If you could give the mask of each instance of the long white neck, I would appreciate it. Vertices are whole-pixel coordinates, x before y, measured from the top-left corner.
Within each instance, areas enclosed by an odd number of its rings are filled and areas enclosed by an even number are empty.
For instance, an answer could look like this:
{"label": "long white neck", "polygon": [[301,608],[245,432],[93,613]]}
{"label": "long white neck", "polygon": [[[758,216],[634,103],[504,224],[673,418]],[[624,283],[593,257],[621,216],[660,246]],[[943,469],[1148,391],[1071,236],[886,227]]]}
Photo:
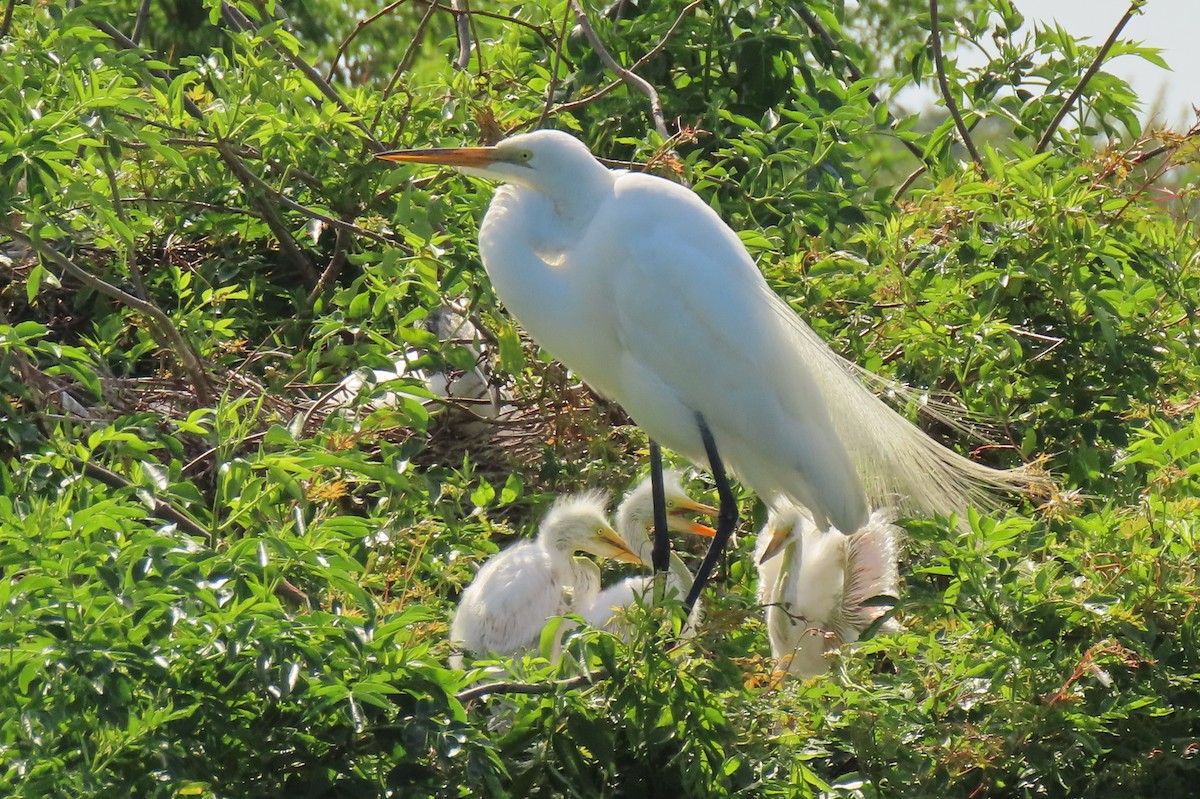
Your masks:
{"label": "long white neck", "polygon": [[588,242],[588,230],[599,207],[612,196],[612,173],[597,164],[598,172],[583,175],[577,193],[560,198],[524,186],[506,185],[499,188],[480,227],[480,255],[499,298],[537,342],[552,343],[551,354],[568,365],[596,389],[611,397],[614,387],[608,375],[613,366],[597,359],[597,352],[612,352],[597,337],[613,337],[610,303],[597,293],[602,293],[603,275],[580,272],[572,255],[576,248],[596,246]]}

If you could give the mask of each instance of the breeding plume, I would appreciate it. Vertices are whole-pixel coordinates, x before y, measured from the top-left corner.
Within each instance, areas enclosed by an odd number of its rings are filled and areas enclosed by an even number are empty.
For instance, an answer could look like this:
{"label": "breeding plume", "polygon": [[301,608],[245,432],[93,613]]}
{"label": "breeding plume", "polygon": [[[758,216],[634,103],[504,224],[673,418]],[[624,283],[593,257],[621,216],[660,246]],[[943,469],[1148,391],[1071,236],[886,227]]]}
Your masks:
{"label": "breeding plume", "polygon": [[[535,647],[548,618],[591,606],[600,587],[599,569],[590,559],[573,556],[576,551],[638,564],[640,559],[613,530],[606,517],[603,495],[587,493],[558,500],[544,518],[534,539],[517,543],[488,559],[464,592],[449,632],[453,647],[478,655],[488,652],[509,655]],[[451,664],[459,668],[462,659],[456,657]]]}
{"label": "breeding plume", "polygon": [[[827,671],[826,652],[856,640],[869,626],[884,615],[886,607],[869,602],[879,596],[899,597],[897,564],[900,530],[892,522],[890,510],[873,511],[866,526],[849,536],[818,528],[809,513],[793,507],[773,511],[755,546],[759,577],[758,599],[765,607],[766,622],[772,653],[784,670],[807,678]],[[900,628],[889,618],[880,625],[880,632],[894,632]]]}
{"label": "breeding plume", "polygon": [[875,396],[863,381],[879,380],[834,354],[768,286],[735,233],[691,190],[659,177],[605,168],[575,137],[546,129],[512,137],[493,147],[398,151],[379,156],[387,160],[452,165],[465,173],[502,182],[481,225],[479,245],[482,260],[497,294],[530,334],[602,395],[617,400],[653,439],[712,471],[722,504],[716,535],[688,599],[693,602],[737,520],[736,501],[724,473],[724,461],[772,507],[790,500],[810,509],[819,526],[855,531],[867,523],[870,507],[896,503],[911,513],[962,513],[969,503],[990,500],[993,491],[1023,488],[1031,481],[1024,473],[995,471],[966,459],[937,444]]}
{"label": "breeding plume", "polygon": [[[628,636],[623,616],[624,611],[638,602],[646,603],[652,601],[655,580],[652,576],[640,575],[626,578],[599,592],[589,607],[578,613],[592,625]],[[650,478],[645,478],[622,500],[617,512],[616,531],[647,566],[651,563],[651,533],[653,526],[653,504]],[[712,538],[714,532],[710,527],[688,520],[683,514],[694,513],[716,516],[716,508],[696,502],[687,496],[678,472],[665,472],[663,476],[668,529]],[[665,590],[680,599],[684,598],[693,581],[693,576],[681,559],[671,552],[664,583]],[[687,625],[693,630],[698,620],[693,613]]]}

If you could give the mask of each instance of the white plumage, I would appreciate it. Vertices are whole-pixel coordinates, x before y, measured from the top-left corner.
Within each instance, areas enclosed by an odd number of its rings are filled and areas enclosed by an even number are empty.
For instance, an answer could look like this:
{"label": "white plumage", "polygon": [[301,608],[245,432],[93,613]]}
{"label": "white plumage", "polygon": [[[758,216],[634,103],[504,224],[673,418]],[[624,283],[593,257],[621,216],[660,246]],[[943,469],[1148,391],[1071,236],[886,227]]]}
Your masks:
{"label": "white plumage", "polygon": [[[558,500],[541,522],[535,539],[516,543],[488,559],[464,592],[450,629],[451,646],[476,655],[490,652],[507,656],[536,647],[543,628],[549,618],[591,606],[600,586],[599,570],[593,561],[573,555],[576,551],[636,563],[641,561],[608,524],[603,494],[587,493]],[[461,657],[452,659],[453,666],[461,668]]]}
{"label": "white plumage", "polygon": [[[599,592],[588,608],[580,611],[580,615],[591,624],[628,638],[625,611],[636,603],[649,603],[653,597],[655,578],[650,575],[639,575],[626,578]],[[651,565],[653,518],[652,489],[650,479],[646,478],[627,494],[617,510],[616,531],[646,565]],[[714,531],[706,526],[683,518],[682,513],[698,513],[710,516],[716,515],[716,508],[693,501],[687,496],[678,472],[664,472],[664,492],[669,530],[711,537]],[[673,593],[677,599],[683,599],[694,577],[681,559],[672,551],[664,586],[668,595]],[[693,630],[699,620],[700,606],[697,605],[687,625]]]}
{"label": "white plumage", "polygon": [[617,400],[652,438],[702,466],[710,466],[698,424],[702,418],[727,464],[772,506],[797,502],[810,509],[820,526],[855,531],[867,523],[871,505],[896,504],[919,513],[962,514],[969,502],[989,502],[993,491],[1026,488],[1034,479],[1022,471],[1002,472],[979,465],[944,448],[891,409],[866,386],[881,380],[837,356],[772,292],[737,236],[696,193],[660,177],[606,169],[580,141],[565,133],[545,130],[514,136],[493,147],[400,151],[380,155],[387,160],[450,165],[475,176],[502,181],[480,227],[479,252],[498,296],[534,338],[603,395]]}
{"label": "white plumage", "polygon": [[[833,530],[820,530],[808,512],[793,507],[773,511],[755,546],[759,575],[759,600],[765,607],[766,623],[773,656],[786,671],[807,678],[827,671],[826,652],[857,640],[862,632],[885,613],[887,608],[867,603],[877,596],[899,597],[897,562],[900,530],[893,524],[890,511],[874,511],[865,527],[846,537]],[[900,627],[890,618],[881,625],[880,632],[894,632]]]}

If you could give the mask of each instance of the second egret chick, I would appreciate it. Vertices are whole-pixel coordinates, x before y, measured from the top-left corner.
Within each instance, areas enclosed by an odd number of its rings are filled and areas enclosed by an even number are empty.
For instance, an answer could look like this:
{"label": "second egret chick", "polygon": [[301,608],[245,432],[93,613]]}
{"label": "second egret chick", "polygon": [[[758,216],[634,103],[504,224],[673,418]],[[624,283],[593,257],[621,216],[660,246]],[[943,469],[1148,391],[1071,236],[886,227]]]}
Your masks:
{"label": "second egret chick", "polygon": [[[488,559],[464,592],[450,629],[451,644],[476,656],[490,651],[504,656],[535,648],[548,618],[589,608],[600,588],[599,569],[590,559],[574,557],[576,551],[638,564],[641,558],[614,532],[606,517],[604,495],[596,491],[559,499],[540,523],[536,538],[514,544]],[[450,665],[460,667],[462,658],[454,657]]]}
{"label": "second egret chick", "polygon": [[[624,579],[600,592],[589,608],[579,611],[581,616],[594,626],[628,637],[627,626],[623,618],[625,610],[639,601],[646,602],[653,597],[654,576],[641,575]],[[617,511],[616,528],[619,534],[639,557],[644,565],[651,565],[653,518],[652,481],[647,477],[625,496]],[[668,471],[663,474],[668,530],[675,532],[684,532],[711,538],[715,532],[711,527],[688,520],[683,514],[696,513],[712,517],[718,513],[716,508],[688,498],[678,472]],[[666,590],[682,601],[692,583],[693,575],[680,558],[672,551],[665,583]],[[699,619],[699,604],[688,621],[688,628],[694,628]]]}
{"label": "second egret chick", "polygon": [[[807,511],[795,507],[773,511],[758,539],[755,555],[759,573],[759,601],[766,606],[766,622],[773,656],[787,672],[804,677],[819,675],[827,670],[826,652],[859,639],[860,634],[885,613],[887,608],[867,603],[875,596],[899,596],[897,561],[900,531],[890,510],[874,510],[865,526],[847,537],[835,529],[821,531]],[[890,618],[881,625],[880,632],[897,632],[900,626]]]}

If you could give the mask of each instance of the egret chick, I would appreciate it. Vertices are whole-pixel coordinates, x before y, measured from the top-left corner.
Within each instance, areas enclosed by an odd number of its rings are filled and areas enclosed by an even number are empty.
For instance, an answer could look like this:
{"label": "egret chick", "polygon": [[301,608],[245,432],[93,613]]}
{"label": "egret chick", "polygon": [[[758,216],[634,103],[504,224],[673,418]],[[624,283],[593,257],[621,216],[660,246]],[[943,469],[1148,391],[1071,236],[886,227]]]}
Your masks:
{"label": "egret chick", "polygon": [[[773,656],[787,672],[807,678],[827,671],[826,652],[857,640],[862,632],[885,613],[886,608],[867,603],[879,595],[899,596],[897,563],[899,530],[892,522],[891,511],[882,510],[872,513],[866,526],[846,537],[835,530],[820,530],[809,513],[796,507],[773,511],[758,539],[755,555],[759,573],[759,601],[766,606],[766,622]],[[883,623],[880,631],[895,632],[900,626],[890,619]]]}
{"label": "egret chick", "polygon": [[[599,570],[591,560],[573,556],[577,551],[636,564],[642,561],[613,530],[606,518],[604,496],[596,491],[559,499],[540,523],[536,537],[513,545],[488,559],[464,592],[450,629],[451,645],[475,655],[491,652],[507,656],[535,647],[548,618],[590,606],[600,588]],[[454,667],[461,667],[461,657],[450,661]]]}
{"label": "egret chick", "polygon": [[[626,578],[600,592],[589,607],[579,614],[591,624],[628,638],[628,630],[623,618],[626,609],[653,596],[654,576],[640,575]],[[647,477],[625,496],[617,511],[616,526],[618,533],[647,566],[651,565],[653,517],[652,481]],[[711,538],[715,531],[710,527],[689,520],[682,515],[690,512],[715,517],[718,509],[695,501],[686,495],[679,473],[668,471],[663,474],[668,530],[689,533]],[[665,582],[667,592],[683,600],[694,577],[681,559],[672,551]],[[694,628],[699,619],[698,606],[687,627]]]}

